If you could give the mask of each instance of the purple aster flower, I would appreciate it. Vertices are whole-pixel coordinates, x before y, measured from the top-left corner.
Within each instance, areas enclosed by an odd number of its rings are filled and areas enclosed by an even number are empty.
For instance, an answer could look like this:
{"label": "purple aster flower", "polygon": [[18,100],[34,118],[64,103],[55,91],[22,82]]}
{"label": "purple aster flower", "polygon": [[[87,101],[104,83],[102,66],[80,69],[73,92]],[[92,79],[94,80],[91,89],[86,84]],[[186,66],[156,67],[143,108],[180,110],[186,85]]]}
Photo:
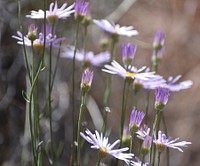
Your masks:
{"label": "purple aster flower", "polygon": [[[155,77],[149,80],[145,80],[137,79],[137,78],[135,79],[133,84],[135,89],[135,90],[139,91],[142,88],[152,90],[154,90],[167,82],[166,81],[165,78],[164,80],[162,76],[155,74]],[[150,68],[146,68],[144,72],[148,72],[146,73],[150,72]]]}
{"label": "purple aster flower", "polygon": [[192,86],[193,82],[191,80],[187,80],[179,83],[175,83],[181,78],[181,75],[176,76],[174,79],[171,75],[167,80],[166,83],[160,85],[161,87],[165,87],[169,89],[171,91],[178,91],[189,88]]}
{"label": "purple aster flower", "polygon": [[88,68],[84,70],[82,75],[81,88],[82,90],[86,92],[87,91],[90,89],[92,83],[93,77],[93,71],[92,71]]}
{"label": "purple aster flower", "polygon": [[136,161],[131,161],[130,164],[132,166],[149,166],[149,163],[143,163],[142,165],[142,161],[137,157],[135,157]]}
{"label": "purple aster flower", "polygon": [[120,25],[116,24],[113,22],[105,20],[94,20],[92,21],[102,29],[109,33],[116,35],[125,36],[130,37],[138,35],[138,31],[133,29],[135,28],[132,26],[127,26],[129,27],[124,26],[120,27]]}
{"label": "purple aster flower", "polygon": [[111,65],[104,65],[105,69],[102,69],[102,71],[112,74],[117,74],[125,79],[126,78],[133,79],[131,80],[138,79],[143,80],[147,80],[157,77],[153,74],[155,74],[155,72],[142,72],[144,71],[146,67],[145,66],[139,69],[135,68],[137,67],[132,66],[128,66],[128,70],[127,70],[120,65],[120,64],[113,60],[111,63]]}
{"label": "purple aster flower", "polygon": [[138,138],[144,140],[144,139],[147,135],[148,137],[150,133],[150,128],[145,124],[144,124],[140,126],[140,128],[136,133]]}
{"label": "purple aster flower", "polygon": [[193,144],[190,142],[184,141],[178,142],[176,142],[180,139],[178,138],[171,140],[163,133],[160,131],[158,131],[158,138],[156,138],[156,133],[154,133],[154,139],[153,141],[156,145],[159,151],[162,152],[166,147],[176,149],[180,151],[181,152],[182,152],[184,151],[180,148],[183,147],[187,147],[187,145]]}
{"label": "purple aster flower", "polygon": [[134,58],[137,48],[137,46],[132,44],[133,43],[126,43],[128,44],[123,43],[121,47],[122,57],[124,64],[125,65],[129,66],[129,64],[130,66]]}
{"label": "purple aster flower", "polygon": [[75,14],[78,16],[84,17],[88,17],[90,14],[90,3],[83,0],[76,0],[75,5]]}
{"label": "purple aster flower", "polygon": [[134,108],[131,112],[130,120],[129,125],[129,127],[130,131],[135,132],[139,129],[143,119],[144,119],[145,113],[137,110],[135,109]]}
{"label": "purple aster flower", "polygon": [[162,49],[165,43],[166,36],[164,32],[156,31],[158,32],[155,32],[154,40],[153,44],[153,48],[156,50],[158,50]]}
{"label": "purple aster flower", "polygon": [[[83,61],[85,65],[83,66],[90,66],[90,64],[94,65],[95,66],[100,66],[104,63],[109,62],[111,57],[110,53],[108,51],[104,52],[94,55],[94,53],[90,51],[91,52],[86,52],[85,54],[83,50],[77,50],[76,55],[76,60],[79,61]],[[62,53],[61,57],[66,58],[70,58],[72,59],[74,55],[74,48],[75,47],[71,46],[63,53]]]}
{"label": "purple aster flower", "polygon": [[[52,35],[49,31],[48,29],[51,27],[47,26],[46,37],[46,47],[50,47],[51,42],[54,47],[60,47],[57,44],[61,41],[65,39],[63,38],[56,38],[56,35],[52,36]],[[21,45],[25,44],[26,46],[30,46],[32,45],[32,41],[29,39],[28,35],[24,36],[22,34],[20,31],[17,31],[18,36],[13,35],[12,37],[18,40],[18,42],[17,43]],[[33,46],[35,49],[39,49],[43,48],[44,44],[44,33],[42,32],[40,32],[39,35],[40,36],[33,41]],[[23,41],[23,36],[24,38],[24,44]]]}
{"label": "purple aster flower", "polygon": [[111,155],[112,156],[120,160],[122,160],[126,162],[127,163],[131,160],[134,155],[135,154],[127,153],[123,153],[129,149],[130,148],[126,147],[119,149],[113,149],[120,141],[121,140],[117,140],[112,144],[108,143],[108,137],[103,137],[103,136],[102,132],[100,135],[96,130],[95,133],[96,134],[92,134],[88,129],[85,131],[87,135],[81,132],[80,134],[85,140],[91,144],[92,144],[91,148],[96,149],[98,149],[102,155],[103,156]]}
{"label": "purple aster flower", "polygon": [[155,91],[156,99],[155,104],[155,108],[158,109],[163,109],[166,104],[168,101],[168,99],[170,95],[170,90],[168,88],[162,87],[158,87]]}
{"label": "purple aster flower", "polygon": [[[62,8],[58,8],[58,4],[57,1],[54,3],[52,2],[49,7],[49,10],[46,11],[46,17],[49,22],[49,23],[53,24],[54,23],[59,19],[65,19],[70,16],[70,14],[74,13],[73,7],[74,9],[74,4],[68,7],[67,8],[67,3],[65,3],[60,7]],[[44,11],[40,9],[41,10],[35,11],[31,11],[31,15],[26,15],[27,18],[36,19],[44,19]]]}
{"label": "purple aster flower", "polygon": [[37,38],[37,32],[38,28],[34,25],[36,24],[31,24],[28,28],[28,35],[27,35],[30,40],[33,41]]}

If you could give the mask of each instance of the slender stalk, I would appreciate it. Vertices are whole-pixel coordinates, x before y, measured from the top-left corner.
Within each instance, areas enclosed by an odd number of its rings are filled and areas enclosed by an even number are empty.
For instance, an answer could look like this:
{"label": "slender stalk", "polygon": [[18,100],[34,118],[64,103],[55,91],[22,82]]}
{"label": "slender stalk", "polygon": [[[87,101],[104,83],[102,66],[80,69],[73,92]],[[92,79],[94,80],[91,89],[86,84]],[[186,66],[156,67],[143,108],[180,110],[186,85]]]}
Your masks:
{"label": "slender stalk", "polygon": [[[104,121],[103,132],[105,135],[107,128],[107,122],[108,112],[106,111],[109,107],[110,97],[111,91],[112,79],[112,75],[108,75],[107,80],[106,91],[105,89],[104,96],[104,100],[103,98],[104,104]],[[113,37],[111,48],[111,63],[112,61],[115,57],[115,47],[118,40],[117,39]]]}
{"label": "slender stalk", "polygon": [[146,97],[145,110],[145,122],[147,125],[148,121],[148,114],[149,104],[150,94],[150,90],[148,90],[147,93]]}
{"label": "slender stalk", "polygon": [[84,27],[84,40],[83,44],[84,54],[84,62],[86,59],[86,51],[87,37],[87,32],[88,26],[86,24]]}
{"label": "slender stalk", "polygon": [[78,148],[78,166],[80,166],[80,162],[81,148],[80,134],[82,119],[83,114],[83,110],[85,103],[86,94],[84,91],[81,97],[81,102],[79,115],[78,124],[77,136]]}
{"label": "slender stalk", "polygon": [[123,93],[122,102],[121,117],[120,133],[120,147],[122,147],[122,143],[123,131],[124,127],[125,115],[125,107],[124,109],[125,105],[126,100],[125,102],[126,96],[125,98],[126,94],[126,89],[127,81],[125,78],[124,82],[123,89],[122,95]]}
{"label": "slender stalk", "polygon": [[98,160],[97,158],[96,166],[100,166],[101,161],[102,157],[101,159],[100,155],[98,155]]}
{"label": "slender stalk", "polygon": [[78,44],[78,39],[79,29],[80,23],[81,22],[77,21],[76,30],[76,35],[74,45],[75,48],[74,49],[73,61],[72,82],[72,133],[73,131],[72,136],[72,141],[73,139],[72,144],[72,164],[74,164],[75,152],[75,145],[74,143],[76,139],[76,135],[75,122],[75,73],[76,59],[76,55]]}
{"label": "slender stalk", "polygon": [[133,148],[135,137],[135,133],[133,132],[131,132],[130,146],[129,148],[131,148],[129,150],[131,154],[133,152]]}
{"label": "slender stalk", "polygon": [[152,163],[151,166],[155,165],[154,164],[154,157],[152,157],[153,153],[155,154],[155,149],[153,143],[154,133],[157,133],[158,128],[160,121],[160,116],[161,110],[157,110],[156,112],[156,116],[154,122],[152,133],[152,141],[150,151],[150,163]]}
{"label": "slender stalk", "polygon": [[157,166],[160,166],[160,158],[161,152],[158,152],[158,161]]}
{"label": "slender stalk", "polygon": [[[54,145],[53,131],[52,124],[52,108],[51,104],[52,100],[51,95],[53,87],[52,86],[52,48],[53,48],[51,43],[50,48],[49,63],[49,73],[48,88],[48,110],[49,116],[50,132],[51,142],[52,158],[52,163],[54,166],[55,160]],[[52,25],[52,30],[51,32],[53,36],[54,34],[54,25]]]}

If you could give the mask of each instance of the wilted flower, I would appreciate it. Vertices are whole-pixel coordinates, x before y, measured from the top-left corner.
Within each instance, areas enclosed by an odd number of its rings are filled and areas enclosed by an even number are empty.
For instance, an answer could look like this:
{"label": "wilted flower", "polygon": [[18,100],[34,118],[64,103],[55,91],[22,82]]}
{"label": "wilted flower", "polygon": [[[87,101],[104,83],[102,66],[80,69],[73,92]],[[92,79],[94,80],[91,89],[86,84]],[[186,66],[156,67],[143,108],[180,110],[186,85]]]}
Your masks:
{"label": "wilted flower", "polygon": [[138,31],[133,29],[135,28],[132,26],[127,26],[129,27],[124,26],[120,27],[120,25],[116,24],[113,22],[105,20],[93,20],[94,23],[107,32],[115,35],[124,36],[130,37],[138,35]]}
{"label": "wilted flower", "polygon": [[159,85],[162,87],[168,88],[170,91],[178,91],[189,88],[192,86],[193,82],[191,80],[187,80],[179,83],[175,83],[181,78],[181,75],[176,76],[174,79],[171,75],[167,80],[166,83]]}
{"label": "wilted flower", "polygon": [[129,127],[130,131],[135,132],[139,129],[143,119],[145,117],[145,113],[137,110],[135,109],[134,108],[131,112],[130,120],[129,125]]}
{"label": "wilted flower", "polygon": [[135,155],[134,154],[128,153],[123,153],[129,149],[128,147],[127,147],[119,149],[114,149],[113,151],[114,146],[116,146],[120,141],[121,140],[117,140],[112,144],[108,143],[108,137],[103,137],[103,136],[102,132],[100,135],[96,130],[94,135],[88,129],[85,131],[87,135],[81,132],[80,135],[87,141],[91,144],[92,144],[91,148],[99,150],[102,157],[107,157],[105,156],[110,155],[120,160],[124,160],[127,164],[131,158]]}
{"label": "wilted flower", "polygon": [[126,43],[128,44],[123,43],[121,47],[122,57],[124,65],[128,66],[131,65],[132,62],[134,58],[137,48],[137,46],[132,44],[133,43]]}
{"label": "wilted flower", "polygon": [[[104,63],[109,62],[111,57],[110,53],[108,51],[104,52],[94,55],[94,53],[90,51],[91,52],[86,52],[85,54],[83,50],[77,50],[76,55],[76,57],[75,57],[77,61],[83,61],[84,63],[84,67],[89,67],[91,64],[95,66],[100,66]],[[63,53],[62,53],[61,57],[66,58],[73,58],[74,56],[74,47],[69,47],[69,49],[68,49]]]}
{"label": "wilted flower", "polygon": [[160,131],[158,131],[158,138],[156,138],[156,133],[154,133],[154,139],[153,141],[156,145],[159,151],[162,152],[166,147],[176,149],[180,151],[180,152],[184,152],[183,151],[180,147],[188,147],[186,146],[192,143],[190,142],[185,141],[177,142],[178,139],[179,141],[179,138],[178,138],[171,140],[164,134]]}
{"label": "wilted flower", "polygon": [[164,107],[168,101],[168,99],[170,95],[170,90],[167,88],[162,87],[158,87],[155,91],[156,99],[155,104],[155,108],[159,110],[164,108]]}
{"label": "wilted flower", "polygon": [[[67,3],[65,3],[60,7],[62,8],[58,8],[58,5],[56,0],[55,4],[52,2],[49,7],[49,10],[46,11],[46,17],[49,22],[49,23],[53,24],[59,19],[64,19],[70,16],[71,13],[74,13],[73,7],[74,9],[74,4],[68,7],[67,8]],[[41,10],[35,11],[31,11],[31,15],[26,15],[27,18],[36,19],[44,19],[44,11],[40,9]]]}
{"label": "wilted flower", "polygon": [[154,74],[154,72],[142,72],[144,71],[146,67],[141,67],[143,68],[137,69],[137,68],[133,66],[129,66],[127,70],[120,65],[120,64],[113,60],[111,63],[111,65],[104,65],[105,69],[102,69],[102,71],[112,74],[117,74],[125,79],[127,78],[130,79],[135,80],[133,79],[145,80],[149,80],[156,77]]}
{"label": "wilted flower", "polygon": [[84,70],[82,75],[81,88],[83,92],[87,92],[90,88],[92,83],[93,77],[93,71],[92,71],[88,68]]}

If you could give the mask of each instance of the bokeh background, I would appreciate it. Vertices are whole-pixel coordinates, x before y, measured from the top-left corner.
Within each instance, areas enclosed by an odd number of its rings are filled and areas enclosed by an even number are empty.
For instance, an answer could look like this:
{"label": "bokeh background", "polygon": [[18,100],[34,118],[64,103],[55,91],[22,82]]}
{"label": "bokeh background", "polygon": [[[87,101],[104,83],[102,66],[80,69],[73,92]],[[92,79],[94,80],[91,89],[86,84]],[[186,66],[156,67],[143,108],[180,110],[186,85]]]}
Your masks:
{"label": "bokeh background", "polygon": [[[91,9],[92,17],[98,19],[105,18],[123,25],[133,25],[139,32],[139,36],[129,39],[120,37],[120,41],[127,42],[132,42],[138,45],[138,49],[134,63],[138,68],[144,65],[151,66],[151,60],[152,44],[155,31],[159,30],[166,32],[166,42],[164,55],[158,72],[166,78],[169,76],[183,75],[182,80],[192,80],[193,84],[192,88],[171,94],[169,102],[165,110],[165,115],[170,136],[175,137],[180,137],[181,140],[191,141],[192,145],[184,149],[184,154],[175,150],[170,150],[171,158],[170,166],[198,166],[200,162],[200,129],[200,109],[200,80],[199,76],[200,70],[200,0],[100,0],[91,0]],[[22,47],[16,44],[16,40],[10,37],[19,30],[18,9],[18,5],[16,0],[0,0],[0,165],[7,166],[11,166],[20,165],[20,161],[22,150],[25,119],[25,102],[22,96],[22,90],[26,89],[25,71]],[[63,155],[61,156],[60,165],[67,165],[69,158],[71,136],[70,103],[71,72],[72,66],[71,60],[67,59],[61,59],[56,79],[56,86],[53,91],[54,105],[54,111],[53,115],[54,121],[54,130],[57,136],[57,141],[61,141],[64,145]],[[101,119],[97,113],[102,115],[103,111],[103,96],[105,85],[106,74],[102,73],[100,68],[93,68],[95,72],[95,76],[87,106],[88,110],[85,115],[85,126],[93,130],[101,127]],[[109,125],[112,139],[117,139],[119,135],[119,127],[123,80],[119,77],[115,75],[113,83],[110,106],[111,112],[109,115]],[[102,38],[107,37],[104,32],[92,24],[89,28],[87,49],[96,52],[100,52],[99,41]],[[22,19],[25,32],[28,25],[33,22],[24,17],[31,10],[37,10],[43,7],[43,2],[36,0],[22,0]],[[65,23],[61,21],[59,28],[67,39],[66,44],[73,44],[74,38],[74,28],[75,24],[73,17],[68,19]],[[141,99],[139,103],[139,108],[144,111],[144,100],[145,92],[141,91],[140,95]],[[76,86],[79,90],[81,71],[81,65],[79,64],[77,68],[78,73]],[[120,44],[118,44],[116,54],[117,60],[121,62]],[[40,123],[44,131],[48,131],[47,121],[44,120]],[[77,103],[77,110],[79,107],[79,93],[78,89],[76,93]],[[132,95],[130,95],[128,108],[131,109],[131,104],[133,101]],[[66,1],[61,0],[57,0],[60,5]],[[153,105],[154,94],[152,93],[152,98],[151,105]],[[45,138],[48,139],[49,134],[44,134]],[[156,112],[150,111],[152,117]],[[78,45],[82,43],[81,37]],[[69,5],[74,1],[68,1]]]}

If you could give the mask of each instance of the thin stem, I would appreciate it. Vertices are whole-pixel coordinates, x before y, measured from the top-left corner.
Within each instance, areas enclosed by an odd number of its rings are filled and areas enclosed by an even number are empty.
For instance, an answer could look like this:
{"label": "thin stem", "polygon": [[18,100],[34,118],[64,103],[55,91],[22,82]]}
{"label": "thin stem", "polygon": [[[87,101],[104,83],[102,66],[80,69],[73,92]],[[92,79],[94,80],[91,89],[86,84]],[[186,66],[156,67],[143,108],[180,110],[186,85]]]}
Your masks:
{"label": "thin stem", "polygon": [[75,122],[75,73],[76,59],[76,55],[78,44],[78,39],[79,29],[80,23],[81,22],[77,21],[76,30],[76,35],[74,45],[75,49],[74,47],[73,63],[72,79],[72,130],[73,128],[72,133],[73,131],[72,136],[72,141],[73,139],[72,144],[72,164],[74,164],[75,152],[75,147],[74,143],[76,139],[76,135]]}
{"label": "thin stem", "polygon": [[149,103],[150,99],[149,101],[150,97],[150,90],[148,90],[147,93],[146,98],[145,111],[145,122],[147,125],[148,121],[148,115]]}
{"label": "thin stem", "polygon": [[123,89],[122,95],[123,93],[122,102],[121,117],[120,133],[120,147],[122,147],[122,143],[123,131],[124,127],[125,115],[125,107],[124,109],[125,105],[125,101],[126,97],[125,98],[126,94],[126,89],[127,81],[125,78],[124,82]]}
{"label": "thin stem", "polygon": [[[111,91],[112,79],[112,75],[108,75],[107,79],[107,83],[105,92],[104,93],[104,100],[103,98],[104,106],[104,110],[110,109],[109,108],[110,97]],[[117,39],[113,37],[111,49],[111,63],[114,58],[115,56],[115,48],[117,41]],[[107,128],[107,122],[108,112],[106,111],[104,112],[105,116],[104,114],[104,121],[103,132],[105,135]]]}
{"label": "thin stem", "polygon": [[101,159],[100,155],[98,155],[98,160],[97,158],[96,166],[100,166],[101,161],[102,157]]}
{"label": "thin stem", "polygon": [[[163,114],[161,118],[162,118],[163,125],[164,127],[164,131],[167,136],[168,134],[167,125],[165,120],[164,111]],[[169,166],[170,162],[170,152],[168,146],[167,148],[167,154],[166,152],[167,157],[167,161],[165,162],[167,162],[167,166]]]}
{"label": "thin stem", "polygon": [[85,25],[84,28],[84,40],[83,44],[84,54],[84,62],[86,59],[86,51],[87,37],[87,27],[89,26]]}
{"label": "thin stem", "polygon": [[[53,131],[52,124],[52,112],[51,101],[52,103],[51,95],[53,87],[52,86],[52,47],[53,49],[52,44],[51,42],[50,48],[49,63],[49,75],[48,90],[48,110],[49,116],[50,132],[51,142],[52,158],[52,163],[54,166],[55,160],[54,145]],[[52,35],[54,35],[54,25],[52,25]]]}
{"label": "thin stem", "polygon": [[152,133],[152,141],[150,151],[150,163],[152,163],[151,166],[155,165],[154,164],[154,156],[152,160],[152,158],[153,152],[155,155],[155,148],[152,148],[155,146],[153,144],[154,132],[156,135],[160,121],[160,116],[161,110],[157,110],[156,112],[156,116],[154,122]]}
{"label": "thin stem", "polygon": [[158,152],[158,161],[157,166],[161,165],[160,164],[160,158],[161,152]]}
{"label": "thin stem", "polygon": [[80,160],[81,148],[80,133],[82,120],[83,114],[83,110],[85,103],[86,94],[84,91],[81,97],[81,102],[79,115],[78,124],[77,136],[78,148],[78,166],[80,166]]}

